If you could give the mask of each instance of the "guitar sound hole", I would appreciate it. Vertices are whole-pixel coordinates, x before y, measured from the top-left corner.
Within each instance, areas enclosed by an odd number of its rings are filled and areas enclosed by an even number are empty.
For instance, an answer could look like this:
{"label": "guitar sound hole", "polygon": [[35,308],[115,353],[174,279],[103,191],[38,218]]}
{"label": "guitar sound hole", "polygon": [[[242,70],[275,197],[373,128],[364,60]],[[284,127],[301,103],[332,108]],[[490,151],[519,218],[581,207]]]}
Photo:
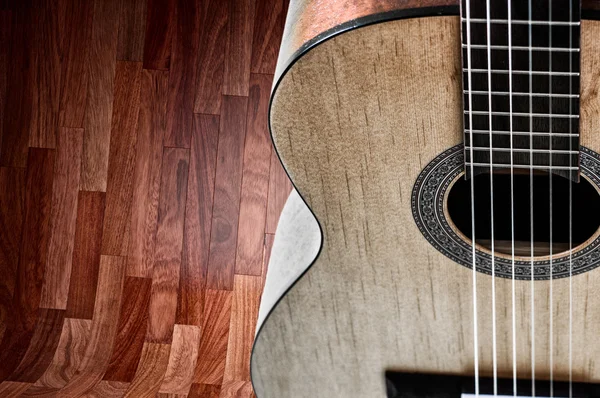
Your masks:
{"label": "guitar sound hole", "polygon": [[[556,175],[552,175],[552,196],[550,192],[550,177],[548,173],[536,172],[533,177],[533,229],[531,226],[531,181],[528,173],[514,175],[514,194],[513,217],[511,217],[511,176],[507,173],[493,174],[493,195],[494,207],[493,216],[495,252],[511,256],[513,221],[514,225],[515,255],[528,258],[531,254],[532,228],[533,230],[533,256],[546,256],[550,254],[550,207],[552,201],[552,254],[556,255],[569,250],[571,234],[573,249],[587,241],[597,232],[600,225],[600,197],[597,189],[587,178],[581,177],[580,182],[572,184],[572,217],[569,210],[569,179]],[[490,177],[490,173],[477,175],[474,180],[475,192],[475,234],[477,244],[491,250],[491,227],[492,223]],[[451,188],[447,198],[448,214],[456,227],[470,242],[472,238],[471,210],[471,180],[466,180],[463,175]]]}

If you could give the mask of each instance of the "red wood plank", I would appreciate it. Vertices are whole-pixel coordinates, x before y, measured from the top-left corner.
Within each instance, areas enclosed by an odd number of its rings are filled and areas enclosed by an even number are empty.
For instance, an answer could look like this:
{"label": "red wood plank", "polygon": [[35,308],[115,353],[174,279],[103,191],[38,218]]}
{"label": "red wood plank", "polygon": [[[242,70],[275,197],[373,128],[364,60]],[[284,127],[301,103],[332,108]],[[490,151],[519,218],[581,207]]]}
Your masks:
{"label": "red wood plank", "polygon": [[266,277],[271,256],[272,249],[274,241],[274,234],[265,234],[264,251],[264,256],[262,272],[262,276],[263,288],[265,283]]}
{"label": "red wood plank", "polygon": [[277,155],[275,150],[272,151],[269,184],[269,188],[267,210],[267,219],[265,232],[273,234],[275,233],[278,221],[282,210],[292,189],[292,185]]}
{"label": "red wood plank", "polygon": [[150,303],[147,341],[155,343],[171,343],[176,314],[182,251],[186,199],[188,176],[189,150],[177,148],[164,148],[158,217],[158,226],[156,236],[156,247],[152,283],[152,290]]}
{"label": "red wood plank", "polygon": [[257,0],[255,19],[253,45],[251,63],[251,72],[255,73],[274,74],[275,70],[286,18],[289,0],[274,1],[272,0]]}
{"label": "red wood plank", "polygon": [[207,275],[207,289],[231,290],[233,286],[236,247],[241,185],[243,157],[246,125],[247,97],[224,96],[220,125],[213,212],[211,231],[210,254]]}
{"label": "red wood plank", "polygon": [[59,31],[59,7],[56,1],[43,1],[37,3],[33,8],[33,24],[28,28],[33,30],[33,41],[31,49],[32,53],[33,69],[32,85],[33,89],[33,96],[31,121],[29,137],[29,147],[55,148],[56,142],[56,132],[58,125],[60,92],[61,62]]}
{"label": "red wood plank", "polygon": [[143,61],[145,69],[169,70],[170,65],[172,38],[174,31],[174,26],[176,11],[176,0],[148,0],[147,15]]}
{"label": "red wood plank", "polygon": [[221,385],[196,384],[195,382],[192,386],[188,395],[188,398],[218,398],[221,390]]}
{"label": "red wood plank", "polygon": [[20,247],[20,255],[13,301],[12,321],[7,325],[7,329],[0,344],[0,361],[3,365],[0,369],[0,380],[6,379],[18,365],[25,354],[34,332],[38,318],[38,308],[43,280],[48,248],[54,162],[55,155],[53,150],[32,148],[29,153],[26,182],[25,216]]}
{"label": "red wood plank", "polygon": [[256,398],[250,381],[232,381],[223,383],[220,394],[220,398]]}
{"label": "red wood plank", "polygon": [[66,316],[73,318],[91,319],[94,314],[94,304],[96,300],[96,293],[98,282],[98,275],[100,263],[100,248],[105,205],[105,194],[101,192],[80,191],[79,195],[72,267],[66,312]]}
{"label": "red wood plank", "polygon": [[200,39],[197,73],[197,84],[194,109],[195,113],[212,114],[220,114],[224,67],[225,47],[228,35],[228,14],[230,0],[205,0],[203,6]]}
{"label": "red wood plank", "polygon": [[254,27],[255,5],[256,0],[235,0],[230,2],[228,39],[226,45],[224,71],[223,94],[227,95],[248,96],[251,63],[253,32]]}
{"label": "red wood plank", "polygon": [[194,372],[198,357],[198,352],[201,333],[200,327],[189,325],[175,325],[173,335],[173,341],[171,345],[171,350],[169,358],[169,362],[159,392],[171,396],[178,396],[185,397],[189,393],[194,375]]}
{"label": "red wood plank", "polygon": [[143,70],[142,74],[141,93],[141,99],[137,130],[136,163],[134,175],[134,184],[131,214],[131,222],[128,249],[128,275],[142,277],[152,277],[152,271],[154,264],[154,252],[157,220],[164,133],[166,126],[166,102],[168,79],[168,72]]}
{"label": "red wood plank", "polygon": [[177,323],[201,326],[203,306],[203,291],[205,284],[210,243],[214,188],[219,122],[219,117],[211,115],[196,115],[194,121],[194,129],[191,143],[190,162],[187,197],[182,261],[179,285],[180,289],[178,299]]}
{"label": "red wood plank", "polygon": [[89,77],[86,111],[84,121],[85,130],[82,163],[81,184],[81,190],[106,192],[111,123],[113,104],[114,81],[116,64],[116,51],[118,31],[118,18],[120,10],[120,0],[96,0],[94,4],[94,18],[87,65]]}
{"label": "red wood plank", "polygon": [[133,194],[133,179],[135,166],[137,135],[137,125],[139,110],[142,67],[141,62],[126,62],[118,61],[116,67],[115,88],[108,170],[106,198],[106,207],[102,245],[102,254],[126,256],[128,251],[130,216]]}
{"label": "red wood plank", "polygon": [[267,201],[267,196],[269,184],[269,171],[272,146],[268,126],[268,113],[272,75],[252,74],[250,85],[250,93],[247,120],[247,129],[244,156],[243,174],[235,271],[237,274],[254,275],[259,276],[262,272]]}
{"label": "red wood plank", "polygon": [[0,13],[0,154],[1,152],[4,123],[4,112],[6,107],[7,85],[8,84],[7,80],[10,58],[9,60],[10,52],[10,47],[12,32],[12,12],[3,10]]}
{"label": "red wood plank", "polygon": [[8,379],[15,381],[35,383],[41,377],[51,363],[58,345],[62,329],[64,318],[64,310],[48,309],[40,308],[37,324],[30,345],[18,367]]}
{"label": "red wood plank", "polygon": [[232,292],[220,290],[207,290],[206,293],[203,324],[201,328],[202,333],[197,364],[195,370],[194,383],[220,385],[223,379],[223,374],[225,367],[230,326],[232,299]]}
{"label": "red wood plank", "polygon": [[165,374],[167,368],[171,345],[167,344],[144,343],[144,346],[136,374],[125,395],[126,398],[149,397],[153,397],[157,394]]}
{"label": "red wood plank", "polygon": [[6,105],[4,111],[2,145],[0,149],[0,166],[26,167],[28,155],[28,144],[33,100],[32,95],[33,89],[32,85],[33,65],[31,51],[33,33],[28,27],[32,19],[32,15],[30,0],[22,2],[13,14],[10,54],[10,62],[8,68]]}
{"label": "red wood plank", "polygon": [[60,128],[58,132],[51,213],[51,228],[46,269],[42,291],[40,306],[45,308],[66,309],[71,272],[77,211],[77,206],[83,135],[83,129]]}
{"label": "red wood plank", "polygon": [[109,364],[103,379],[113,381],[130,382],[133,380],[141,355],[148,322],[148,312],[152,282],[151,278],[126,277],[124,285],[123,296],[120,312],[120,316],[112,354]]}
{"label": "red wood plank", "polygon": [[147,12],[147,0],[123,0],[122,4],[119,27],[119,32],[117,50],[117,59],[123,61],[135,61],[140,62],[143,60],[144,40],[145,36]]}
{"label": "red wood plank", "polygon": [[61,23],[64,36],[62,47],[65,55],[62,65],[61,86],[59,109],[59,125],[65,127],[72,127],[81,128],[84,124],[89,76],[89,70],[86,64],[91,40],[94,3],[88,0],[69,0],[58,3],[65,9],[61,12],[64,19]]}
{"label": "red wood plank", "polygon": [[165,146],[189,148],[192,134],[192,129],[196,83],[196,74],[201,18],[201,4],[195,0],[177,0],[177,8],[174,37],[173,37],[169,84],[169,92],[167,126],[165,141]]}

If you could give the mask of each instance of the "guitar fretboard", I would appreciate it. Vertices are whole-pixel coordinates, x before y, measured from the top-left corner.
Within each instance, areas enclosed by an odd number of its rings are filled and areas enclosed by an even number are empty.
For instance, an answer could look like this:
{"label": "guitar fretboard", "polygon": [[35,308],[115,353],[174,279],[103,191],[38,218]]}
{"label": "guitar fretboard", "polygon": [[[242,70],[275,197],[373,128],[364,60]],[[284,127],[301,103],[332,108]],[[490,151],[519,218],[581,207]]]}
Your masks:
{"label": "guitar fretboard", "polygon": [[462,30],[465,143],[465,168],[469,177],[472,162],[474,174],[504,168],[524,169],[547,170],[578,180],[579,161],[580,71],[580,2],[576,0],[512,0],[509,19],[507,0],[489,0],[489,11],[485,0],[469,0],[462,0],[461,8]]}

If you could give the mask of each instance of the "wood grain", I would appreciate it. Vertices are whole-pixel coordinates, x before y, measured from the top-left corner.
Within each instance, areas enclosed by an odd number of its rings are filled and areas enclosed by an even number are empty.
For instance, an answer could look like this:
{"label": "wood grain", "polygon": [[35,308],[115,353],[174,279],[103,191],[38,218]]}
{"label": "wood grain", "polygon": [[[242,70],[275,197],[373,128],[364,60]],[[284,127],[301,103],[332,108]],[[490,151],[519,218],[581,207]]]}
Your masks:
{"label": "wood grain", "polygon": [[163,145],[163,139],[166,127],[166,104],[168,81],[168,73],[159,71],[142,71],[141,99],[137,130],[136,161],[133,184],[134,184],[128,247],[128,276],[151,277],[154,264],[154,252],[158,213],[158,206],[161,172]]}
{"label": "wood grain", "polygon": [[11,11],[2,10],[0,13],[0,155],[1,153],[2,141],[4,125],[4,114],[7,103],[7,88],[8,82],[7,80],[9,67],[10,45],[12,33],[12,24],[13,16]]}
{"label": "wood grain", "polygon": [[144,68],[147,69],[168,70],[170,66],[171,54],[172,37],[174,33],[174,28],[176,12],[176,0],[148,0],[146,28],[143,60]]}
{"label": "wood grain", "polygon": [[269,173],[272,144],[270,138],[267,122],[272,76],[260,74],[252,74],[250,82],[250,93],[248,107],[246,140],[244,150],[243,178],[242,182],[235,270],[235,274],[256,275],[261,275],[263,259],[265,226],[267,209],[267,196],[269,184]]}
{"label": "wood grain", "polygon": [[151,398],[157,394],[166,371],[170,352],[170,344],[144,343],[142,354],[135,376],[124,397],[133,397],[131,398],[146,397]]}
{"label": "wood grain", "polygon": [[66,311],[66,316],[72,318],[92,319],[95,305],[101,254],[100,250],[105,204],[105,194],[101,192],[94,192],[80,191],[78,196],[77,217],[74,244],[72,266]]}
{"label": "wood grain", "polygon": [[205,114],[219,114],[221,109],[222,87],[223,83],[225,48],[228,35],[229,4],[232,0],[208,0],[203,2],[202,13],[202,19],[199,46],[202,50],[198,55],[197,84],[194,106],[194,112]]}
{"label": "wood grain", "polygon": [[165,141],[165,146],[189,148],[192,135],[194,105],[196,85],[196,77],[197,59],[199,51],[200,30],[202,11],[202,5],[195,0],[176,0],[177,11],[171,53],[171,59],[169,79],[169,92],[167,126]]}
{"label": "wood grain", "polygon": [[57,136],[57,144],[51,210],[51,227],[47,262],[41,296],[40,306],[44,308],[66,309],[71,273],[76,226],[78,202],[78,196],[83,137],[83,129],[59,128]]}
{"label": "wood grain", "polygon": [[20,396],[30,387],[30,383],[18,382],[7,381],[0,383],[0,393],[3,397],[10,398],[15,398]]}
{"label": "wood grain", "polygon": [[209,253],[216,165],[219,128],[219,117],[210,115],[196,115],[194,119],[194,129],[191,143],[189,172],[182,260],[179,285],[178,307],[176,323],[183,324],[201,326],[202,322],[204,287],[205,289]]}
{"label": "wood grain", "polygon": [[252,386],[251,382],[247,381],[235,381],[229,382],[223,384],[219,397],[222,398],[251,398],[255,397]]}
{"label": "wood grain", "polygon": [[87,59],[87,65],[89,77],[87,100],[84,122],[85,129],[82,160],[81,189],[88,191],[106,191],[112,113],[113,109],[115,68],[116,68],[116,52],[118,29],[118,17],[120,10],[120,0],[94,0],[94,18],[90,43]]}
{"label": "wood grain", "polygon": [[215,188],[209,262],[207,277],[207,288],[212,289],[222,289],[231,290],[233,286],[236,247],[242,172],[244,144],[246,132],[246,122],[247,98],[241,97],[225,96],[223,100],[222,112],[220,120],[219,139],[215,183]]}
{"label": "wood grain", "polygon": [[267,214],[265,232],[267,233],[274,234],[276,230],[279,217],[292,189],[292,185],[277,155],[276,151],[273,151],[271,155],[271,162],[269,178],[269,189],[267,205]]}
{"label": "wood grain", "polygon": [[288,8],[289,4],[289,0],[273,2],[266,0],[257,0],[254,27],[254,33],[252,49],[251,66],[251,73],[257,73],[272,74],[275,69],[280,46]]}
{"label": "wood grain", "polygon": [[147,0],[123,0],[121,7],[121,12],[119,22],[119,31],[117,47],[117,60],[122,61],[130,61],[143,62],[143,57],[145,36],[147,15]]}
{"label": "wood grain", "polygon": [[137,140],[137,129],[140,101],[142,66],[141,62],[126,62],[118,61],[116,67],[114,103],[111,132],[106,195],[106,209],[102,239],[102,254],[124,256],[128,254],[128,249],[131,207],[132,206]]}
{"label": "wood grain", "polygon": [[56,148],[56,132],[58,127],[61,78],[61,54],[58,19],[59,7],[57,2],[49,1],[43,1],[33,8],[32,24],[35,28],[33,32],[32,55],[32,111],[29,138],[29,147]]}
{"label": "wood grain", "polygon": [[120,397],[124,396],[129,386],[129,383],[120,382],[114,381],[107,381],[103,380],[96,384],[91,391],[87,392],[85,396],[91,398],[116,397]]}
{"label": "wood grain", "polygon": [[6,331],[0,344],[0,361],[3,365],[0,369],[0,380],[6,379],[16,368],[23,357],[31,341],[38,319],[38,308],[44,275],[48,247],[54,161],[55,157],[54,150],[32,148],[29,152],[25,194],[25,215],[20,246],[20,254],[12,303],[13,319],[7,325]]}
{"label": "wood grain", "polygon": [[148,312],[152,282],[151,278],[140,278],[127,276],[124,283],[123,294],[119,321],[111,358],[103,378],[105,380],[125,382],[131,382],[134,377],[142,352],[148,321]]}
{"label": "wood grain", "polygon": [[265,282],[269,264],[271,256],[272,249],[275,235],[271,234],[265,234],[264,243],[264,255],[262,271],[263,283],[263,287]]}
{"label": "wood grain", "polygon": [[176,395],[187,396],[190,390],[198,357],[198,353],[200,342],[200,327],[188,325],[175,325],[167,369],[159,391],[161,393]]}
{"label": "wood grain", "polygon": [[65,9],[61,10],[62,18],[61,23],[64,37],[62,45],[63,57],[61,78],[60,82],[61,86],[59,108],[59,126],[64,127],[83,128],[86,107],[81,105],[86,103],[88,92],[89,70],[87,63],[92,31],[94,2],[85,0],[69,0],[63,2],[59,2],[59,6]]}
{"label": "wood grain", "polygon": [[227,353],[227,348],[230,325],[232,301],[232,292],[220,290],[207,290],[205,300],[204,317],[197,364],[195,370],[194,383],[218,385],[222,383]]}
{"label": "wood grain", "polygon": [[220,393],[221,387],[220,385],[196,384],[192,384],[188,398],[218,398]]}
{"label": "wood grain", "polygon": [[228,30],[228,39],[226,43],[225,53],[223,89],[223,94],[227,95],[248,96],[249,86],[252,50],[252,43],[254,26],[255,6],[256,0],[238,0],[230,2]]}

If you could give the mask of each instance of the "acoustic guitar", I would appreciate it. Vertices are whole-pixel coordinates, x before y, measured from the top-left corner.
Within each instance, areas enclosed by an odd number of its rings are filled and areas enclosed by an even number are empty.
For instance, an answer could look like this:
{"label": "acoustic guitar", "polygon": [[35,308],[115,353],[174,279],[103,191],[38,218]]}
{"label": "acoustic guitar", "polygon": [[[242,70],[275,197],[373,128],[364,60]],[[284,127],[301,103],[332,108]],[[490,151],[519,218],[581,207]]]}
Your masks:
{"label": "acoustic guitar", "polygon": [[251,361],[252,380],[258,398],[537,396],[542,397],[600,397],[600,167],[600,1],[582,0],[445,0],[291,0],[270,108],[270,127],[276,150],[296,189],[317,220],[322,235],[319,254],[267,312],[257,334]]}

